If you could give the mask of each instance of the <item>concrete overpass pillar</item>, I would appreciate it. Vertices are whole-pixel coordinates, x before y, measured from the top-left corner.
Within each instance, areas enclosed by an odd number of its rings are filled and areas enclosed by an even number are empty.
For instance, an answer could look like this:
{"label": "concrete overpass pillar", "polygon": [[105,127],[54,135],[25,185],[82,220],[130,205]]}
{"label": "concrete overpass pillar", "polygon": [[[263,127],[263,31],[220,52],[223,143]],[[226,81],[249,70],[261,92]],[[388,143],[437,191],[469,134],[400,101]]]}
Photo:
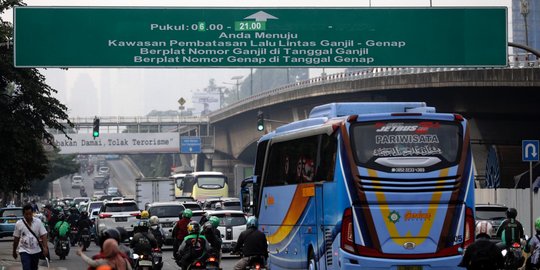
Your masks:
{"label": "concrete overpass pillar", "polygon": [[473,118],[468,120],[470,132],[471,144],[471,148],[473,155],[473,159],[475,167],[474,171],[475,179],[478,180],[476,183],[478,187],[485,187],[486,171],[486,166],[487,158],[489,151],[489,145],[482,143],[483,137],[477,122],[477,120]]}

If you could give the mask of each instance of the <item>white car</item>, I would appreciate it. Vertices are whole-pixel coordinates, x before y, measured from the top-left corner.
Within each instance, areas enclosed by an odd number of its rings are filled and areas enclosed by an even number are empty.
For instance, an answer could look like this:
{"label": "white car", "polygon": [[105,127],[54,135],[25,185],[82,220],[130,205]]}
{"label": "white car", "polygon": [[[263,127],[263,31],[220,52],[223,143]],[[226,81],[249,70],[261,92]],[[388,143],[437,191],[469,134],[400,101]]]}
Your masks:
{"label": "white car", "polygon": [[84,185],[82,176],[78,175],[74,175],[71,180],[71,187],[74,188],[79,188]]}
{"label": "white car", "polygon": [[132,232],[134,228],[133,225],[137,222],[140,215],[140,211],[135,201],[112,201],[104,202],[99,212],[98,218],[96,220],[96,226],[98,231],[98,235],[102,235],[100,233],[109,228],[123,227],[128,233]]}
{"label": "white car", "polygon": [[220,230],[222,237],[222,252],[224,253],[231,252],[236,244],[239,236],[242,232],[246,230],[247,217],[242,211],[232,210],[218,210],[214,211],[205,211],[211,216],[215,216],[220,219],[220,223],[217,230]]}

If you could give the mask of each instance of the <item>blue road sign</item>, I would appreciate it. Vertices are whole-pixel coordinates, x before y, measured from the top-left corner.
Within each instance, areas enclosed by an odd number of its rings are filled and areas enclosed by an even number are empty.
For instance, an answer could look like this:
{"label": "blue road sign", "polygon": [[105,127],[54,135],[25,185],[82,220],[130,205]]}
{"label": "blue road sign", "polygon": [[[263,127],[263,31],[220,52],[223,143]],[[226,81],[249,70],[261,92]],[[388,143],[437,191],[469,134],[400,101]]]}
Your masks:
{"label": "blue road sign", "polygon": [[522,160],[526,162],[532,162],[539,161],[539,140],[523,140],[522,143]]}
{"label": "blue road sign", "polygon": [[201,138],[199,137],[181,137],[180,142],[181,149],[180,150],[181,153],[201,153]]}

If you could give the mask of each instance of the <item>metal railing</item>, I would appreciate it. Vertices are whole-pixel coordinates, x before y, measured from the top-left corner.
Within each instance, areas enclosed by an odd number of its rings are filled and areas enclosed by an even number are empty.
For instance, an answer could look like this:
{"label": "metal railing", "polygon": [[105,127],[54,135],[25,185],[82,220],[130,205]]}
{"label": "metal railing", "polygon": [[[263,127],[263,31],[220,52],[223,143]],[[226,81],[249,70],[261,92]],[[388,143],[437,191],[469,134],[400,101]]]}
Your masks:
{"label": "metal railing", "polygon": [[211,115],[219,114],[219,112],[232,109],[236,107],[241,107],[253,101],[266,97],[313,86],[328,84],[345,81],[351,81],[378,77],[393,76],[416,74],[422,74],[448,71],[471,70],[488,70],[497,69],[520,68],[540,68],[540,59],[533,54],[528,53],[526,54],[509,54],[509,58],[507,66],[503,67],[405,67],[399,68],[395,67],[389,68],[367,68],[359,71],[349,72],[343,72],[325,75],[285,85],[266,91],[261,92],[245,98],[233,103],[228,106],[216,111],[212,112]]}

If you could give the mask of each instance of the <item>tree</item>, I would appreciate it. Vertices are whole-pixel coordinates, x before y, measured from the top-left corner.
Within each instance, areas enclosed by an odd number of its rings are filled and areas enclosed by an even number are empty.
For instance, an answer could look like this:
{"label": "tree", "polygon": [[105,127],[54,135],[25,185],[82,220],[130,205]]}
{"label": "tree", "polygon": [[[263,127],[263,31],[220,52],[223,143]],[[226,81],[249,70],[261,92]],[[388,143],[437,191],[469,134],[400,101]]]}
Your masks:
{"label": "tree", "polygon": [[[13,63],[13,24],[0,18],[0,189],[5,192],[15,192],[28,191],[34,181],[44,179],[48,172],[48,159],[43,146],[44,142],[51,144],[55,139],[48,129],[57,130],[65,133],[65,127],[61,121],[66,120],[69,126],[74,126],[68,121],[67,108],[51,95],[57,92],[45,83],[45,78],[36,68],[14,68]],[[20,0],[0,0],[0,14],[13,7],[25,4]]]}

